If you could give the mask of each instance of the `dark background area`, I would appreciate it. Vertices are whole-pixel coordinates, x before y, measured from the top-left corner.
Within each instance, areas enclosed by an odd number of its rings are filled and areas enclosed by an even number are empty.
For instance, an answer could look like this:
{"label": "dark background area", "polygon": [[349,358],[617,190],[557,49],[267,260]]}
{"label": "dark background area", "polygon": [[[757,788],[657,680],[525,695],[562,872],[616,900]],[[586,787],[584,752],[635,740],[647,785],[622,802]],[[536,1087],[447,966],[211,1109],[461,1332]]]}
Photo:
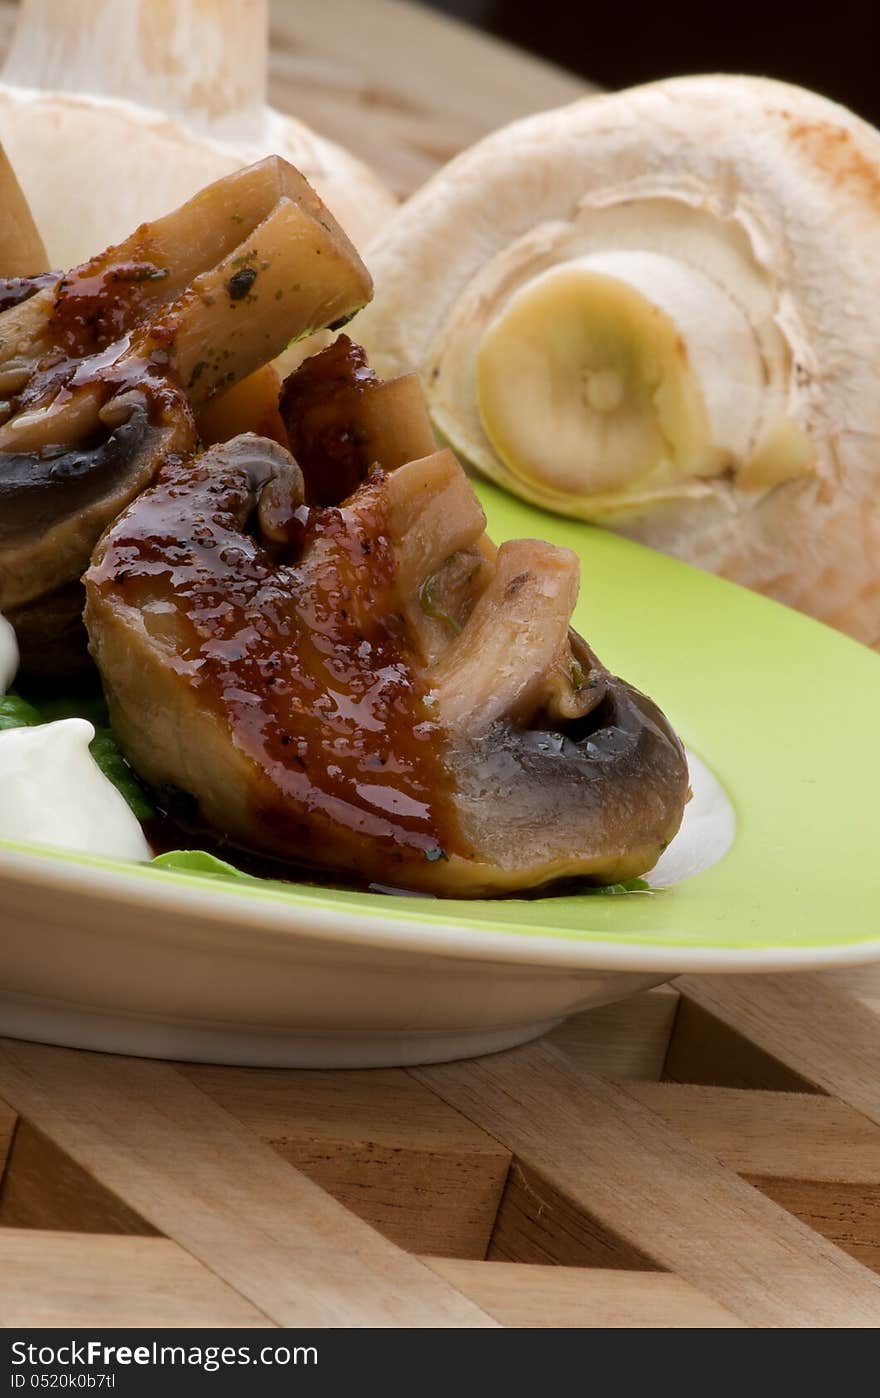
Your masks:
{"label": "dark background area", "polygon": [[682,0],[586,0],[555,3],[539,0],[422,0],[567,68],[604,87],[619,87],[678,74],[713,71],[741,72],[771,76],[811,87],[849,106],[880,126],[880,7],[877,0],[838,0],[819,5],[741,0],[725,5]]}

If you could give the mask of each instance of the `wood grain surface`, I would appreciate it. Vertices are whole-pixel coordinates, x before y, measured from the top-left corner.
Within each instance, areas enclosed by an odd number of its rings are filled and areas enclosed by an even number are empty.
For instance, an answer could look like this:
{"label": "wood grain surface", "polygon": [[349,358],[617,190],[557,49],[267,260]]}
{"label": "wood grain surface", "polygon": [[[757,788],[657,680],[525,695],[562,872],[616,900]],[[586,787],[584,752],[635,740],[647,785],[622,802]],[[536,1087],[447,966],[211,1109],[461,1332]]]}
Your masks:
{"label": "wood grain surface", "polygon": [[554,1182],[577,1205],[654,1259],[658,1266],[677,1274],[751,1325],[814,1326],[875,1326],[880,1324],[880,1282],[873,1274],[738,1177],[648,1109],[624,1085],[590,1076],[549,1044],[537,1044],[485,1059],[415,1070],[416,1077],[473,1120],[509,1144],[525,1165]]}
{"label": "wood grain surface", "polygon": [[[374,168],[400,197],[408,194],[459,151],[498,126],[528,113],[572,101],[594,89],[578,78],[409,0],[271,0],[269,96],[272,103],[352,150]],[[0,0],[0,61],[8,45],[15,17],[15,0]]]}
{"label": "wood grain surface", "polygon": [[35,1232],[0,1228],[0,1325],[7,1327],[228,1327],[255,1328],[271,1326],[270,1319],[176,1244],[161,1238],[122,1238],[47,1231]]}
{"label": "wood grain surface", "polygon": [[155,1229],[178,1242],[271,1319],[282,1325],[485,1325],[493,1321],[414,1258],[393,1245],[283,1160],[171,1066],[0,1040],[0,1096],[115,1195],[120,1196]]}

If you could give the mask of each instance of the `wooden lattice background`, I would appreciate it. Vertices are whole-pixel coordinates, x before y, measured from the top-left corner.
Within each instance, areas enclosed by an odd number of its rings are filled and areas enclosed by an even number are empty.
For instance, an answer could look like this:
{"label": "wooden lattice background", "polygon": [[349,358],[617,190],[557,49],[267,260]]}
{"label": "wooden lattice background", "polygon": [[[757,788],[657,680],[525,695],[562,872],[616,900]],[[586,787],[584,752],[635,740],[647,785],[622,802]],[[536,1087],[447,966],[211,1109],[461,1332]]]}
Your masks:
{"label": "wooden lattice background", "polygon": [[859,996],[821,976],[690,979],[572,1019],[543,1042],[484,1059],[423,1069],[325,1073],[160,1064],[3,1041],[0,1052],[0,1158],[6,1161],[0,1193],[0,1318],[3,1324],[260,1325],[330,1324],[648,1326],[875,1326],[880,1320],[880,1034],[876,977],[851,974]]}

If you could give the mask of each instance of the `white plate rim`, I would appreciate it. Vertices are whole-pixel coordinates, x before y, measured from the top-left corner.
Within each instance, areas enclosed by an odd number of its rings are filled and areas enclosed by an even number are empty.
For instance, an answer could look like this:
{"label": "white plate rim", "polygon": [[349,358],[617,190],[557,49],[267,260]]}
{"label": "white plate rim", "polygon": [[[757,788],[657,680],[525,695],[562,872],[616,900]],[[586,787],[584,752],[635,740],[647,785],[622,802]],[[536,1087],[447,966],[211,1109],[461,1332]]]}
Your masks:
{"label": "white plate rim", "polygon": [[123,870],[101,868],[0,847],[0,897],[7,877],[39,886],[40,890],[92,898],[104,905],[138,905],[140,910],[171,913],[191,922],[236,924],[269,944],[287,940],[330,941],[334,943],[498,964],[525,964],[548,969],[660,973],[672,976],[689,973],[749,974],[830,969],[863,965],[880,960],[880,938],[845,944],[780,945],[773,947],[692,947],[665,942],[655,947],[633,942],[483,930],[401,917],[384,918],[381,914],[278,903],[251,896],[242,885],[232,890],[212,886],[206,878],[203,888],[170,881],[149,882]]}

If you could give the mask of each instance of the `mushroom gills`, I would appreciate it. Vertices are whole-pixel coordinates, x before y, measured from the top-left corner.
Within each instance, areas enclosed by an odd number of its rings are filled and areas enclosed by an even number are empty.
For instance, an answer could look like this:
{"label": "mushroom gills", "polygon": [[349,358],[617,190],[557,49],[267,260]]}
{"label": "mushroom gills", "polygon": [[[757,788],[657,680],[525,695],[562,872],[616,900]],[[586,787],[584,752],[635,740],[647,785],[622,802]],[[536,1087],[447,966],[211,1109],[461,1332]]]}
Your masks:
{"label": "mushroom gills", "polygon": [[[579,580],[575,555],[534,540],[509,541],[496,551],[485,535],[485,516],[460,466],[447,448],[413,456],[429,444],[411,378],[381,385],[355,347],[343,340],[302,366],[282,390],[282,414],[297,457],[273,441],[246,434],[183,461],[173,459],[104,534],[86,577],[86,624],[119,742],[136,771],[157,791],[173,787],[186,791],[194,827],[221,842],[293,866],[328,870],[366,881],[452,896],[492,896],[548,886],[563,877],[610,883],[646,872],[678,829],[687,793],[687,768],[681,745],[657,707],[608,673],[568,627]],[[433,579],[438,605],[425,610],[425,588]]]}

